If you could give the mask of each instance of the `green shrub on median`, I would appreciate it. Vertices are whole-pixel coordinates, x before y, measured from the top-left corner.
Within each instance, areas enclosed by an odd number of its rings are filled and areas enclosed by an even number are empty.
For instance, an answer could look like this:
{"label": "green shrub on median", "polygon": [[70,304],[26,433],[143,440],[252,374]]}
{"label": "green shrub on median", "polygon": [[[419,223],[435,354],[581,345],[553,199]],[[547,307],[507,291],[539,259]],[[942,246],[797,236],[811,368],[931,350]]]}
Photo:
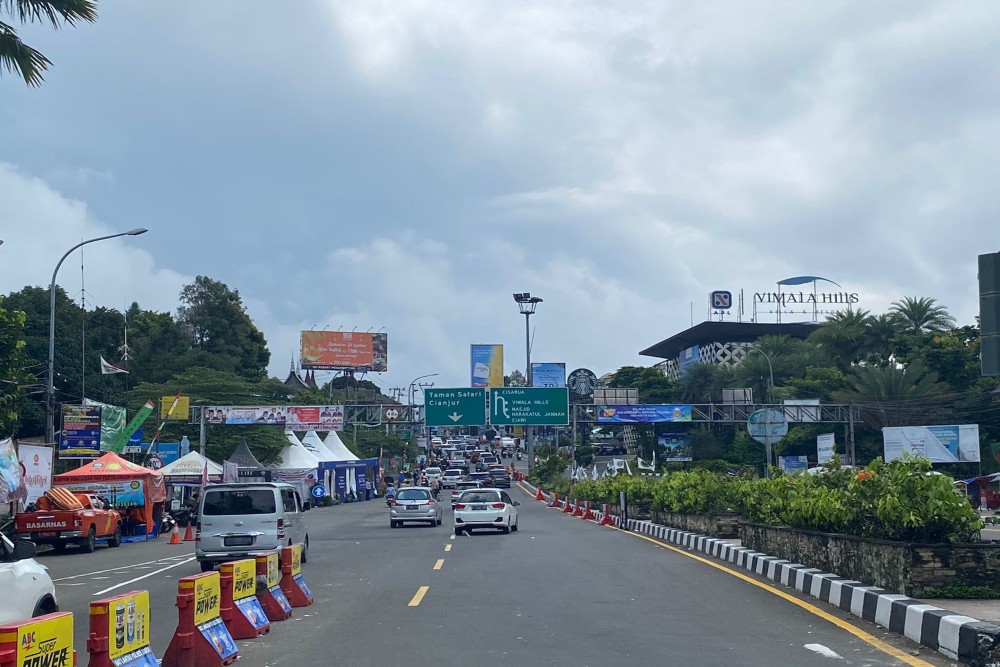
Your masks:
{"label": "green shrub on median", "polygon": [[738,511],[750,522],[881,539],[927,543],[976,541],[983,523],[967,500],[955,493],[952,478],[933,471],[926,458],[906,457],[887,463],[878,458],[862,471],[841,468],[837,459],[817,474],[793,477],[777,473],[773,478],[745,479],[701,469],[673,472],[658,478],[617,475],[597,480],[584,480],[573,485],[572,498],[600,503],[618,503],[619,491],[626,491],[631,505],[650,506],[654,511],[707,515],[715,515],[728,510]]}

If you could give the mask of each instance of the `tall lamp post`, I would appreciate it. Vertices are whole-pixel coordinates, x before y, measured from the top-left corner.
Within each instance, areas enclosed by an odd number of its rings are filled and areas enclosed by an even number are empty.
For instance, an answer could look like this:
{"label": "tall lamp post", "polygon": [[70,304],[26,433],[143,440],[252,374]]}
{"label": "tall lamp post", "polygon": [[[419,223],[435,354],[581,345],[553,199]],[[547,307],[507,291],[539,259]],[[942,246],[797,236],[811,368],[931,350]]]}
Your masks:
{"label": "tall lamp post", "polygon": [[[527,386],[532,386],[531,354],[530,323],[530,316],[534,314],[538,303],[542,303],[543,299],[526,292],[524,293],[514,293],[513,297],[519,308],[520,313],[525,316],[526,358],[526,376]],[[526,451],[529,470],[534,465],[534,428],[526,425],[525,429]]]}
{"label": "tall lamp post", "polygon": [[[774,386],[773,367],[770,357],[758,347],[754,346],[748,346],[749,352],[756,352],[762,355],[768,363],[769,374],[768,395],[768,402],[773,405],[773,390]],[[765,448],[765,452],[767,463],[765,469],[765,473],[766,477],[770,477],[770,467],[772,463],[772,446],[769,438],[771,433],[770,409],[768,409],[765,427],[767,434]]]}
{"label": "tall lamp post", "polygon": [[[408,392],[408,405],[412,411],[413,410],[414,388],[419,380],[431,377],[435,377],[439,375],[438,373],[433,373],[420,376],[409,383]],[[430,452],[431,446],[431,438],[430,427],[425,425],[426,429],[426,444],[428,453]]]}
{"label": "tall lamp post", "polygon": [[52,411],[54,392],[54,365],[56,298],[56,279],[59,269],[66,258],[77,249],[88,244],[124,236],[135,236],[146,233],[148,230],[144,228],[137,228],[129,231],[94,238],[82,241],[69,249],[59,260],[54,269],[50,285],[50,313],[49,342],[47,366],[46,413],[46,443],[55,443],[54,417]]}

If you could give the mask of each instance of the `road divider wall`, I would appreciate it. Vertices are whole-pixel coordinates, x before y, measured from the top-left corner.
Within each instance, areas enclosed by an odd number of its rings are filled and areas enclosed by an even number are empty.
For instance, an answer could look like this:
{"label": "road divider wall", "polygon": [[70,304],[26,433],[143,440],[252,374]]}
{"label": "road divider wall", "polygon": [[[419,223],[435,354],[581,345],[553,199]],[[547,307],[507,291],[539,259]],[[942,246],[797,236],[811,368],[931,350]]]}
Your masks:
{"label": "road divider wall", "polygon": [[281,548],[281,572],[280,587],[293,608],[313,605],[314,597],[301,572],[302,554],[303,545],[292,545]]}
{"label": "road divider wall", "polygon": [[90,602],[90,629],[87,641],[87,650],[90,655],[88,667],[157,667],[159,663],[149,646],[151,617],[148,591],[140,590]]}
{"label": "road divider wall", "polygon": [[0,667],[20,667],[38,664],[54,667],[76,667],[76,654],[74,648],[73,623],[73,614],[68,612],[59,612],[0,626]]}
{"label": "road divider wall", "polygon": [[280,563],[280,556],[278,550],[255,554],[258,583],[256,596],[267,617],[270,622],[283,621],[292,616],[292,607],[279,585],[281,580]]}
{"label": "road divider wall", "polygon": [[220,570],[220,581],[221,591],[220,616],[233,637],[237,639],[248,639],[261,636],[270,632],[270,622],[256,595],[257,579],[255,559],[246,559],[221,564]]}
{"label": "road divider wall", "polygon": [[177,605],[178,609],[178,623],[177,628],[164,656],[161,667],[222,667],[238,660],[238,649],[234,640],[220,616],[221,602],[221,587],[220,574],[214,571],[183,578],[178,581]]}

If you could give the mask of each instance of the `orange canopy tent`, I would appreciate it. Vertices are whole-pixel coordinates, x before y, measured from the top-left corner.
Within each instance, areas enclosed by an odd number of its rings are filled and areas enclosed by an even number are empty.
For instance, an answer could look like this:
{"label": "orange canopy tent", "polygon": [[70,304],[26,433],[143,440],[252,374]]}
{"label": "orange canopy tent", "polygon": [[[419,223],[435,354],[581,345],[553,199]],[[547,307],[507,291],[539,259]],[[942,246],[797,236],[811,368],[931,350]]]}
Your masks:
{"label": "orange canopy tent", "polygon": [[165,502],[166,494],[163,476],[158,472],[133,463],[112,452],[108,452],[99,458],[71,471],[53,476],[53,486],[65,486],[77,488],[92,485],[96,488],[105,485],[115,488],[116,486],[136,481],[141,482],[142,506],[131,506],[127,508],[130,516],[145,523],[147,527],[147,533],[155,533],[156,523],[154,519],[153,504]]}

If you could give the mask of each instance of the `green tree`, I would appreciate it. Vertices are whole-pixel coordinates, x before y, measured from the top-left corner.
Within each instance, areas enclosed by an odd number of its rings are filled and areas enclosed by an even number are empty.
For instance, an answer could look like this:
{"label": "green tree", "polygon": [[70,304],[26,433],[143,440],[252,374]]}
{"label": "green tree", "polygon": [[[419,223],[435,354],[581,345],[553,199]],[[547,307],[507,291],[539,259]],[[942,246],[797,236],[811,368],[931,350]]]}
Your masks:
{"label": "green tree", "polygon": [[40,52],[24,43],[12,23],[16,21],[22,24],[40,22],[50,24],[55,30],[65,25],[75,26],[80,21],[94,22],[97,18],[97,3],[92,0],[4,0],[0,5],[0,17],[7,15],[11,16],[5,21],[0,19],[0,69],[18,73],[29,86],[39,86],[43,80],[43,74],[52,63],[49,59]]}
{"label": "green tree", "polygon": [[234,372],[250,380],[258,380],[265,376],[270,357],[263,334],[254,324],[246,311],[238,291],[232,290],[223,283],[204,276],[198,276],[193,284],[185,286],[180,293],[180,306],[178,310],[178,322],[190,338],[193,348],[192,365],[200,365]]}
{"label": "green tree", "polygon": [[504,377],[504,386],[511,387],[522,387],[527,386],[527,380],[523,373],[516,369],[509,375]]}
{"label": "green tree", "polygon": [[11,434],[18,420],[22,406],[25,386],[29,381],[25,368],[26,357],[25,350],[26,344],[24,338],[25,312],[4,308],[4,299],[0,296],[0,439]]}
{"label": "green tree", "polygon": [[866,404],[863,414],[866,424],[875,429],[880,429],[885,426],[925,423],[928,413],[928,407],[934,404],[930,399],[940,397],[946,389],[938,380],[937,374],[927,370],[921,362],[915,361],[903,368],[870,366],[858,366],[848,376],[849,389],[834,394],[835,398],[847,402]]}
{"label": "green tree", "polygon": [[635,366],[625,366],[618,369],[612,376],[608,386],[615,388],[633,388],[637,386],[640,376],[647,367]]}
{"label": "green tree", "polygon": [[926,297],[905,297],[893,303],[890,308],[890,313],[898,322],[902,332],[908,334],[918,334],[926,332],[938,332],[954,327],[955,321],[945,307],[938,305],[934,298]]}
{"label": "green tree", "polygon": [[809,341],[823,349],[834,365],[844,372],[863,358],[867,333],[867,324],[870,313],[865,310],[851,311],[839,311],[828,317],[826,321],[809,337]]}
{"label": "green tree", "polygon": [[679,380],[680,391],[679,399],[689,403],[710,403],[721,399],[721,390],[731,376],[728,368],[705,362],[699,362],[686,366]]}

